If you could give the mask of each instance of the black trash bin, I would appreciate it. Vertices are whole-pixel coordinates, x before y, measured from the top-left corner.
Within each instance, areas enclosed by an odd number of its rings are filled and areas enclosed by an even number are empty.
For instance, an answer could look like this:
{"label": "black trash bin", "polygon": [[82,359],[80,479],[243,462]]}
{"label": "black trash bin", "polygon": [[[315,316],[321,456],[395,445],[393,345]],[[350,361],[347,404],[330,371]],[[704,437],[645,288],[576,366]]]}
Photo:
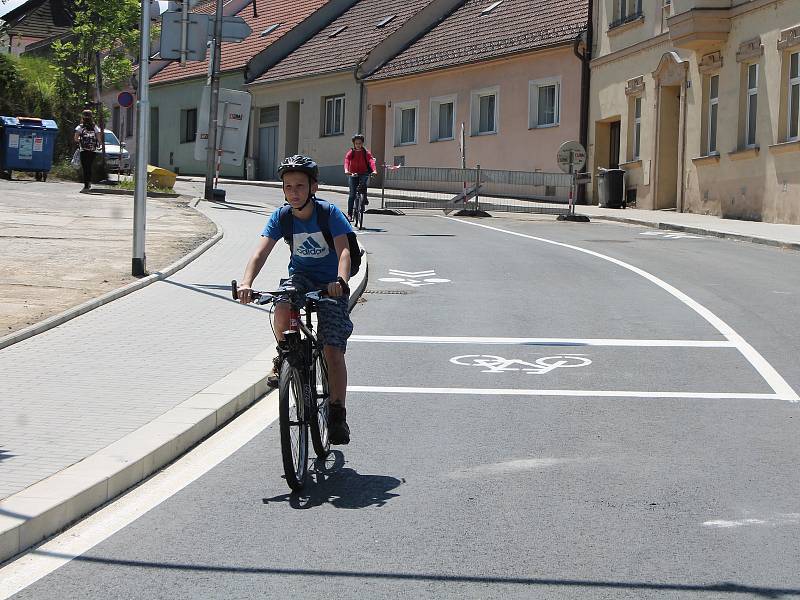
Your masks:
{"label": "black trash bin", "polygon": [[607,169],[600,167],[598,175],[599,206],[606,208],[624,208],[624,177],[625,171],[622,169]]}

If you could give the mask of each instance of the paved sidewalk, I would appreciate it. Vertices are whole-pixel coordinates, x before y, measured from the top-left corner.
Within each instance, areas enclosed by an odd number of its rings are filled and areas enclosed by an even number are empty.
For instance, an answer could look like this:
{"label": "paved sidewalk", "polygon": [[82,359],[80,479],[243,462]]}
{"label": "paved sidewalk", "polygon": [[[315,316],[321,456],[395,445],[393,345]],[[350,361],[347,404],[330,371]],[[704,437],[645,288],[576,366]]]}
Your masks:
{"label": "paved sidewalk", "polygon": [[[230,280],[239,278],[270,212],[284,200],[279,190],[264,193],[265,203],[236,203],[236,187],[230,187],[226,205],[201,202],[198,208],[224,230],[224,237],[192,263],[172,276],[0,351],[0,380],[4,381],[0,404],[0,523],[0,562],[43,539],[161,467],[263,394],[274,345],[265,307],[239,305],[230,299]],[[289,252],[281,243],[256,282],[268,287],[284,276]],[[361,292],[366,281],[366,264],[353,284],[353,296]]]}
{"label": "paved sidewalk", "polygon": [[[727,238],[782,247],[800,251],[800,225],[778,224],[727,219],[711,215],[704,215],[671,211],[656,211],[636,209],[615,209],[601,208],[595,205],[577,205],[576,213],[599,219],[638,224],[659,228]],[[441,199],[442,194],[427,194],[423,192],[400,190],[387,190],[387,198],[432,198]],[[278,187],[278,182],[223,180],[227,185],[253,185],[267,187]],[[320,190],[348,193],[347,187],[321,185]],[[525,204],[524,200],[501,198],[499,201]],[[185,177],[178,177],[185,181],[203,182],[203,178]],[[564,209],[563,204],[553,205]],[[497,217],[506,213],[498,212]]]}

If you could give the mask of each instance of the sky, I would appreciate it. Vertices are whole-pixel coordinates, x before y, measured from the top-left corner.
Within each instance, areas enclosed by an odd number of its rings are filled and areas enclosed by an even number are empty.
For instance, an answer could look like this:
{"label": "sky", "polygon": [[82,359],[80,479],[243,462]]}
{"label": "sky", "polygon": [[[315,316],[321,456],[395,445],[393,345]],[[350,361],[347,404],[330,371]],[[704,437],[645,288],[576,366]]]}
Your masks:
{"label": "sky", "polygon": [[27,0],[0,0],[0,17],[5,14],[11,10],[24,3]]}

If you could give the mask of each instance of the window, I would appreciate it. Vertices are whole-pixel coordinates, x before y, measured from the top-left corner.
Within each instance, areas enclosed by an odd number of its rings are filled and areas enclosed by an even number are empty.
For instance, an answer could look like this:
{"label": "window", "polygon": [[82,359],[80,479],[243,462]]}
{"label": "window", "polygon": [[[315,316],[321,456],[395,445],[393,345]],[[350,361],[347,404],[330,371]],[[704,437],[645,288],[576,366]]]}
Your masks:
{"label": "window", "polygon": [[431,141],[449,140],[454,139],[455,111],[455,97],[451,97],[431,98],[431,116],[430,123],[431,127],[430,138]]}
{"label": "window", "polygon": [[401,116],[401,127],[400,144],[408,144],[415,143],[416,139],[416,108],[406,108],[400,110]]}
{"label": "window", "polygon": [[618,26],[637,19],[642,16],[642,0],[614,0],[614,4],[613,21],[610,25],[611,28]]}
{"label": "window", "polygon": [[376,24],[376,28],[381,28],[385,26],[390,22],[395,19],[396,15],[392,15],[384,18]]}
{"label": "window", "polygon": [[634,112],[633,110],[633,128],[632,151],[632,159],[635,161],[640,159],[641,153],[641,129],[642,107],[642,96],[638,96],[633,99]]}
{"label": "window", "polygon": [[662,32],[668,30],[667,21],[670,17],[672,13],[672,0],[663,0],[662,5]]}
{"label": "window", "polygon": [[267,27],[260,35],[260,37],[265,37],[276,30],[277,29],[283,24],[281,23],[276,23]]}
{"label": "window", "polygon": [[718,154],[717,143],[718,120],[719,108],[719,75],[713,75],[709,77],[708,98],[708,130],[707,155]]}
{"label": "window", "polygon": [[530,112],[529,119],[529,128],[548,127],[558,125],[560,120],[560,80],[542,80],[530,82],[529,101]]}
{"label": "window", "polygon": [[112,110],[112,131],[114,131],[117,136],[121,136],[122,134],[120,127],[121,127],[121,106],[114,106]]}
{"label": "window", "polygon": [[277,125],[279,122],[279,106],[260,107],[259,114],[259,126],[272,125]]}
{"label": "window", "polygon": [[495,134],[498,132],[498,92],[497,88],[490,88],[488,89],[473,91],[471,95],[471,136]]}
{"label": "window", "polygon": [[494,2],[485,8],[481,11],[481,15],[485,15],[489,14],[501,4],[503,0],[499,0]]}
{"label": "window", "polygon": [[800,52],[794,52],[790,56],[788,91],[788,141],[794,141],[800,140]]}
{"label": "window", "polygon": [[745,129],[744,146],[747,148],[752,148],[756,146],[756,141],[758,93],[758,63],[746,65],[746,98]]}
{"label": "window", "polygon": [[134,128],[134,106],[131,106],[126,109],[125,118],[125,137],[132,137]]}
{"label": "window", "polygon": [[394,108],[394,146],[417,144],[417,131],[419,108],[419,101],[410,101],[408,102],[395,103]]}
{"label": "window", "polygon": [[197,130],[197,108],[193,109],[180,110],[180,142],[183,143],[195,142]]}
{"label": "window", "polygon": [[328,36],[328,38],[332,38],[336,37],[336,36],[347,28],[347,25],[344,25],[337,28],[331,33]]}
{"label": "window", "polygon": [[324,113],[323,136],[327,136],[340,135],[344,133],[344,113],[345,97],[343,95],[339,96],[329,97],[324,99]]}

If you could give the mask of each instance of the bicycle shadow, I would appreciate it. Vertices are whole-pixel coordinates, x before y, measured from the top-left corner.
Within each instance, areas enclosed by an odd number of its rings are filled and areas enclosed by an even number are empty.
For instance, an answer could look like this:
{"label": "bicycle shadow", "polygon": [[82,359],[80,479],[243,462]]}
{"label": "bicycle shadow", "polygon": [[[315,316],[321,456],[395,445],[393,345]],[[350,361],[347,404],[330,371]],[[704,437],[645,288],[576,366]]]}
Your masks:
{"label": "bicycle shadow", "polygon": [[346,467],[343,452],[334,449],[325,461],[316,460],[313,467],[309,472],[308,479],[303,490],[262,499],[263,504],[287,501],[293,509],[307,509],[329,504],[340,509],[359,509],[373,506],[380,507],[400,494],[390,492],[406,481],[389,476],[360,474],[354,469]]}

